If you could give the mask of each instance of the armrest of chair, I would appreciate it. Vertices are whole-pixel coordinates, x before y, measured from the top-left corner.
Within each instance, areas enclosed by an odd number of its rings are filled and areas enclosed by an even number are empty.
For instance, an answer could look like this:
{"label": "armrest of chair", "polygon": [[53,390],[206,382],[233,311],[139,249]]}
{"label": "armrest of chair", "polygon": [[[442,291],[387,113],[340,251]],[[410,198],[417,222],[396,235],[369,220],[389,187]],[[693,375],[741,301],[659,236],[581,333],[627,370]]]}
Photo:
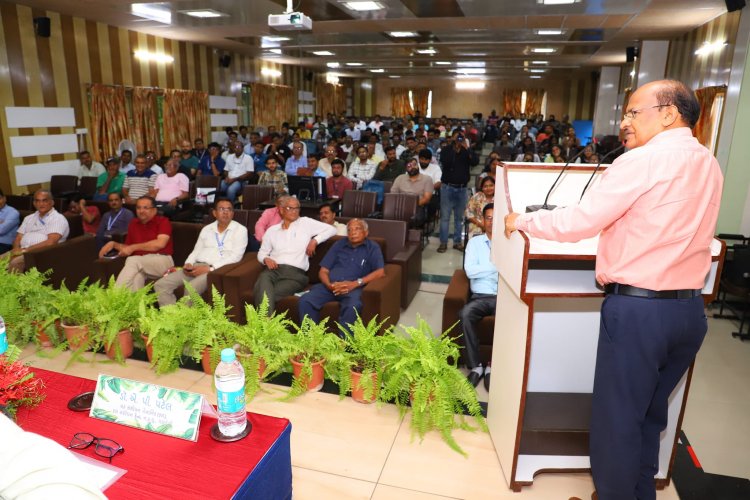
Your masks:
{"label": "armrest of chair", "polygon": [[244,307],[245,303],[243,297],[247,289],[253,287],[257,279],[264,267],[257,259],[257,253],[254,252],[249,254],[243,259],[242,263],[223,275],[221,292],[225,295],[226,304],[231,306],[234,313],[232,319],[237,322],[244,324],[245,320]]}
{"label": "armrest of chair", "polygon": [[407,237],[407,242],[421,243],[422,235],[421,230],[417,229],[409,229]]}
{"label": "armrest of chair", "polygon": [[404,309],[410,304],[417,292],[421,283],[422,265],[422,251],[421,240],[409,241],[406,246],[393,256],[390,262],[398,264],[402,267],[402,288],[401,305]]}
{"label": "armrest of chair", "polygon": [[106,284],[112,276],[117,277],[117,276],[123,268],[125,263],[126,257],[117,257],[115,258],[100,258],[94,261],[90,281],[94,281],[99,280],[101,284]]}
{"label": "armrest of chair", "polygon": [[[257,260],[257,256],[256,252],[251,254],[245,254],[240,261],[232,264],[228,264],[208,273],[207,280],[207,288],[204,294],[204,299],[210,302],[213,286],[222,294],[225,294],[224,278],[227,274],[250,261],[251,260]],[[229,313],[231,315],[237,314],[233,306]]]}
{"label": "armrest of chair", "polygon": [[398,323],[400,317],[401,279],[401,267],[395,264],[386,264],[384,269],[386,273],[384,277],[371,282],[364,287],[362,295],[362,301],[363,305],[361,317],[366,322],[370,321],[376,314],[381,322],[385,320],[384,328],[392,326]]}
{"label": "armrest of chair", "polygon": [[85,277],[89,276],[91,263],[97,257],[95,238],[90,233],[70,239],[58,244],[29,251],[23,255],[26,268],[36,267],[39,271],[53,270],[50,281],[53,286],[58,287],[64,279],[68,288],[75,288]]}
{"label": "armrest of chair", "polygon": [[[443,300],[442,330],[445,331],[453,325],[459,320],[459,313],[468,301],[470,290],[470,282],[464,270],[459,269],[454,272]],[[454,330],[451,335],[453,337],[459,333]]]}

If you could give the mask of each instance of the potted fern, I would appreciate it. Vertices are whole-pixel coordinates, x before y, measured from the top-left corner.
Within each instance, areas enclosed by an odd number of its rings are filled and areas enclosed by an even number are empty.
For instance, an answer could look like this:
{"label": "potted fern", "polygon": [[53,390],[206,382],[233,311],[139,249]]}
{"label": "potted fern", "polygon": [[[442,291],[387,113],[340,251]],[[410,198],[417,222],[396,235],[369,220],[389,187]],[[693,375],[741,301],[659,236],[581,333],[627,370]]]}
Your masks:
{"label": "potted fern", "polygon": [[[405,336],[397,336],[398,351],[384,373],[381,395],[382,400],[395,400],[402,414],[406,412],[406,403],[411,399],[411,419],[412,435],[416,434],[422,439],[429,430],[437,430],[448,445],[457,452],[466,455],[454,438],[452,432],[457,428],[473,431],[479,429],[486,431],[487,427],[474,389],[457,366],[459,347],[445,332],[436,338],[427,322],[418,317],[418,325],[414,327],[400,326]],[[471,425],[465,415],[466,411],[476,425]]]}
{"label": "potted fern", "polygon": [[153,306],[156,300],[150,284],[134,292],[125,287],[116,285],[115,278],[111,277],[107,286],[97,290],[92,299],[92,306],[97,312],[91,323],[92,333],[92,342],[95,347],[103,347],[108,357],[121,363],[132,354],[134,345],[133,333],[138,327],[142,305],[146,308]]}
{"label": "potted fern", "polygon": [[7,265],[0,261],[0,288],[3,292],[0,298],[0,309],[6,322],[10,342],[25,346],[31,341],[42,347],[50,347],[60,342],[60,337],[54,326],[54,319],[53,298],[56,290],[46,284],[51,271],[40,272],[34,267],[23,273],[12,273],[7,271]]}
{"label": "potted fern", "polygon": [[343,342],[338,336],[328,333],[325,319],[318,324],[306,316],[298,327],[296,334],[285,337],[280,341],[279,348],[283,351],[289,353],[289,359],[292,365],[294,378],[286,399],[290,399],[309,391],[318,391],[322,388],[326,371],[334,374],[340,370],[340,363],[345,362],[345,354]]}
{"label": "potted fern", "polygon": [[228,313],[231,307],[226,305],[224,296],[219,293],[216,288],[212,286],[212,299],[211,303],[206,302],[190,285],[186,284],[186,294],[180,301],[189,306],[194,317],[194,334],[189,339],[188,347],[192,355],[196,360],[200,359],[205,373],[212,374],[219,361],[221,350],[234,345],[232,341],[233,332],[237,325],[228,318]]}
{"label": "potted fern", "polygon": [[144,335],[146,348],[152,350],[151,363],[157,374],[164,374],[176,371],[180,365],[183,355],[186,351],[188,345],[192,345],[192,338],[195,334],[195,323],[197,319],[190,307],[182,299],[176,303],[160,308],[162,309],[149,308],[144,304],[140,304],[139,326]]}
{"label": "potted fern", "polygon": [[268,301],[265,296],[258,308],[248,304],[245,308],[247,321],[245,325],[237,325],[233,332],[234,347],[238,357],[245,371],[245,390],[248,400],[253,398],[260,388],[260,382],[274,376],[279,373],[287,366],[289,355],[280,346],[289,344],[285,340],[294,324],[286,317],[286,313],[280,314],[272,313],[269,317]]}
{"label": "potted fern", "polygon": [[361,403],[371,403],[375,401],[378,395],[384,369],[397,351],[397,344],[392,332],[393,328],[389,327],[380,335],[385,321],[378,322],[377,317],[372,318],[366,325],[358,315],[356,321],[347,328],[339,325],[339,329],[343,333],[346,346],[346,361],[340,365],[342,369],[338,374],[336,380],[342,397],[350,391],[353,399]]}
{"label": "potted fern", "polygon": [[56,316],[61,322],[61,326],[65,334],[68,347],[72,350],[83,350],[89,346],[89,327],[98,311],[93,305],[100,288],[99,283],[88,284],[85,278],[75,290],[70,290],[63,284],[54,297],[53,306]]}

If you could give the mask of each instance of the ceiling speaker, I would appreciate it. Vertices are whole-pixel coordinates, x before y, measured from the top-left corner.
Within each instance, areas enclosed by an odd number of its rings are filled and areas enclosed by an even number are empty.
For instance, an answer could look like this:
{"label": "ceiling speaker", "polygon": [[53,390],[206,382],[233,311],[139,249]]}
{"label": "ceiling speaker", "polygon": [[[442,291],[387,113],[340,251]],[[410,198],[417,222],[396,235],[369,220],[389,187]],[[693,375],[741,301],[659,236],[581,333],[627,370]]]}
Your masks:
{"label": "ceiling speaker", "polygon": [[231,56],[227,54],[225,54],[219,57],[219,63],[220,67],[227,68],[230,66],[231,62]]}
{"label": "ceiling speaker", "polygon": [[50,19],[49,17],[37,17],[33,19],[34,31],[37,36],[42,37],[48,38],[51,34]]}
{"label": "ceiling speaker", "polygon": [[746,4],[745,0],[725,0],[726,5],[728,13],[729,12],[731,12],[739,10],[745,7],[747,5]]}

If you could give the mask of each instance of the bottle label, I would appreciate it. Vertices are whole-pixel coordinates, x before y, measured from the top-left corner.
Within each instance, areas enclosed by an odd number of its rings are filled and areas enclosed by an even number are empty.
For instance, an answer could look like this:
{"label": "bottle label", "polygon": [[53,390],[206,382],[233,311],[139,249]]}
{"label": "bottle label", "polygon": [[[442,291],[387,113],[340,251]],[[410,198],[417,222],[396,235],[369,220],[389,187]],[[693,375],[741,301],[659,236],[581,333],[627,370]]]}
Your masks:
{"label": "bottle label", "polygon": [[6,334],[5,330],[3,329],[0,333],[0,354],[1,354],[5,353],[8,347],[7,335]]}
{"label": "bottle label", "polygon": [[239,390],[230,392],[217,390],[217,400],[219,412],[226,413],[234,413],[245,409],[245,396],[244,387]]}

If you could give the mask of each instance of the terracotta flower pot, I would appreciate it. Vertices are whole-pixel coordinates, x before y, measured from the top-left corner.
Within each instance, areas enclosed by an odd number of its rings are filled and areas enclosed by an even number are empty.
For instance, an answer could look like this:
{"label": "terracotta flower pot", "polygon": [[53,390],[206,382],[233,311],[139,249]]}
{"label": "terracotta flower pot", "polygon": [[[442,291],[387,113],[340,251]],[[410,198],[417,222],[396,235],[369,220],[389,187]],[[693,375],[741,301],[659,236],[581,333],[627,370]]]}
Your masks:
{"label": "terracotta flower pot", "polygon": [[302,375],[302,370],[303,364],[298,362],[294,359],[290,359],[293,366],[293,373],[295,378],[301,378],[302,383],[307,385],[308,390],[313,392],[318,391],[323,387],[324,379],[324,373],[323,366],[326,360],[321,360],[312,364],[312,375],[307,381],[307,376]]}
{"label": "terracotta flower pot", "polygon": [[209,347],[205,347],[203,351],[202,350],[202,355],[201,362],[204,373],[211,375],[213,372],[211,369],[211,351]]}
{"label": "terracotta flower pot", "polygon": [[[237,358],[244,362],[254,354],[248,350],[238,344],[234,344],[234,349],[236,353]],[[260,357],[258,360],[258,374],[261,380],[265,372],[267,365],[264,358]]]}
{"label": "terracotta flower pot", "polygon": [[41,323],[37,321],[33,322],[37,329],[37,337],[38,343],[41,347],[46,348],[53,347],[53,344],[48,336],[42,327]]}
{"label": "terracotta flower pot", "polygon": [[132,356],[134,345],[131,331],[126,329],[119,332],[116,341],[109,345],[105,345],[106,351],[106,355],[111,359],[116,359],[117,350],[117,346],[119,343],[119,347],[123,360]]}
{"label": "terracotta flower pot", "polygon": [[149,342],[149,338],[145,335],[141,335],[141,337],[144,342],[146,348],[147,358],[150,364],[152,362],[153,358],[153,347]]}
{"label": "terracotta flower pot", "polygon": [[377,378],[377,374],[372,372],[371,377],[373,382],[374,390],[372,396],[369,398],[365,398],[364,393],[365,393],[364,389],[360,387],[360,380],[362,376],[362,373],[351,370],[351,391],[352,399],[360,403],[368,404],[373,403],[376,399],[378,391]]}
{"label": "terracotta flower pot", "polygon": [[72,350],[78,350],[79,348],[87,346],[89,339],[89,335],[88,326],[67,325],[61,324],[67,340],[69,348]]}

